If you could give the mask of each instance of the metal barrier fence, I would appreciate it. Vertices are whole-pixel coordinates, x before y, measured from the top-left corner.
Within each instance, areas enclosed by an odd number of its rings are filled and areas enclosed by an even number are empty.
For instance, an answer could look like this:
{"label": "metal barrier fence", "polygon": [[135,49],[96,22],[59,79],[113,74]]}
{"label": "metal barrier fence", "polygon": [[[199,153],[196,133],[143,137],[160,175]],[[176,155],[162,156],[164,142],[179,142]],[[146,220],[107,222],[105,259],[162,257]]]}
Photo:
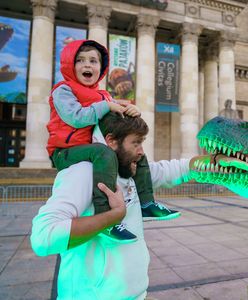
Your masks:
{"label": "metal barrier fence", "polygon": [[186,183],[188,184],[182,184],[172,188],[159,188],[155,190],[155,196],[158,198],[168,197],[199,196],[216,196],[214,197],[223,196],[231,196],[235,195],[234,193],[222,186],[210,184],[190,183]]}
{"label": "metal barrier fence", "polygon": [[[0,201],[3,203],[11,202],[15,202],[46,201],[50,196],[52,192],[52,185],[11,185],[9,186],[0,186]],[[225,188],[221,186],[208,184],[190,183],[191,184],[182,184],[172,188],[160,188],[155,190],[155,196],[159,198],[164,196],[171,197],[194,196],[199,195],[214,196],[233,195],[233,193]]]}
{"label": "metal barrier fence", "polygon": [[3,215],[11,216],[20,215],[24,216],[32,211],[37,212],[39,206],[39,202],[43,202],[47,200],[50,196],[52,192],[52,185],[11,185],[9,186],[0,186],[0,215],[5,216]]}
{"label": "metal barrier fence", "polygon": [[[46,201],[50,196],[52,192],[52,185],[11,185],[7,186],[0,186],[0,215],[25,215],[28,211],[32,210],[37,211],[38,207],[40,206],[40,202]],[[155,196],[157,199],[162,198],[184,197],[197,196],[230,196],[234,195],[232,192],[221,186],[207,184],[191,183],[186,184],[182,184],[171,189],[165,188],[160,188],[155,191]]]}
{"label": "metal barrier fence", "polygon": [[50,196],[52,191],[52,186],[50,185],[9,185],[11,186],[0,187],[0,199],[2,203],[13,202],[20,202],[39,201],[43,201],[47,200]]}

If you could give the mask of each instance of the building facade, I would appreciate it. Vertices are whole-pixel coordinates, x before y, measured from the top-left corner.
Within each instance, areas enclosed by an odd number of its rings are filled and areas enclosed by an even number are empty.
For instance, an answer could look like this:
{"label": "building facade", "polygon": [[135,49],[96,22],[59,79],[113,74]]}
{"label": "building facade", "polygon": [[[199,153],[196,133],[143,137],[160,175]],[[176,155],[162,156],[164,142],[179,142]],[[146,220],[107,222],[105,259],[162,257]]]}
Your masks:
{"label": "building facade", "polygon": [[[55,36],[57,26],[67,26],[85,30],[88,39],[94,39],[109,48],[109,35],[113,34],[134,37],[136,41],[135,82],[135,103],[140,107],[143,117],[149,126],[150,130],[144,147],[149,159],[187,158],[201,153],[196,138],[198,130],[205,122],[218,114],[223,109],[227,98],[232,100],[233,109],[238,110],[240,117],[248,121],[248,0],[169,0],[168,2],[160,0],[128,0],[117,1],[103,0],[2,0],[0,6],[0,16],[29,20],[31,25],[27,74],[27,104],[19,105],[4,102],[0,102],[0,157],[0,166],[18,166],[22,168],[50,168],[51,164],[46,151],[47,134],[46,127],[49,117],[48,99],[55,75]],[[175,44],[180,46],[179,100],[179,111],[156,111],[156,47],[157,43]],[[8,68],[0,58],[0,73]],[[101,88],[106,88],[106,81],[102,83]]]}

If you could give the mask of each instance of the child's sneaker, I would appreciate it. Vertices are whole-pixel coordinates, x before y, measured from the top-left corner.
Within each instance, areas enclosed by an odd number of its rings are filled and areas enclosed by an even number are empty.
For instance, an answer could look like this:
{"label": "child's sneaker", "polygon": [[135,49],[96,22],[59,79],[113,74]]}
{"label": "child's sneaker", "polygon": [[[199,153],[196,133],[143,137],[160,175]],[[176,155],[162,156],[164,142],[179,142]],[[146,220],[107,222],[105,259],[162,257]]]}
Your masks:
{"label": "child's sneaker", "polygon": [[176,218],[180,216],[181,214],[179,211],[171,210],[167,208],[163,205],[154,201],[147,203],[146,205],[141,207],[142,211],[143,220],[168,220]]}
{"label": "child's sneaker", "polygon": [[121,243],[129,243],[137,241],[137,236],[132,233],[126,229],[125,225],[121,223],[106,229],[102,232],[99,234],[101,235],[108,238],[113,241]]}

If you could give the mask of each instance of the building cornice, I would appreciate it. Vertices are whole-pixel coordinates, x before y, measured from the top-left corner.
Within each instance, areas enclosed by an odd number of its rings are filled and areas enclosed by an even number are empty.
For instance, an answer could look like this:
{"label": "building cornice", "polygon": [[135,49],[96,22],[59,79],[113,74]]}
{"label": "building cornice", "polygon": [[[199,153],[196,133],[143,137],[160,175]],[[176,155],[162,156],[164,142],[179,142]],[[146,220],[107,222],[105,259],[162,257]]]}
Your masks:
{"label": "building cornice", "polygon": [[197,4],[202,5],[212,8],[217,9],[224,11],[227,11],[232,12],[236,15],[238,15],[245,7],[248,3],[248,0],[239,1],[235,1],[235,4],[232,4],[228,2],[223,1],[211,0],[189,0],[189,2],[199,3]]}

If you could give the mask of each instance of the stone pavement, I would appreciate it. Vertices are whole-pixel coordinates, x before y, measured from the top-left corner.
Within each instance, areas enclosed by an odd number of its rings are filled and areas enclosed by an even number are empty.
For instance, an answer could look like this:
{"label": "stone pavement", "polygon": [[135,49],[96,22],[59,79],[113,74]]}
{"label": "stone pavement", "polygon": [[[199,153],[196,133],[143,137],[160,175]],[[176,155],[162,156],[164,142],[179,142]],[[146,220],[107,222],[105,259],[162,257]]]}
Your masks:
{"label": "stone pavement", "polygon": [[[237,196],[219,197],[211,197],[198,196],[193,197],[166,199],[166,203],[169,207],[181,210],[183,216],[174,220],[163,222],[144,222],[146,240],[151,254],[149,297],[161,300],[248,300],[248,200]],[[36,213],[41,203],[12,204],[7,208],[0,204],[0,300],[38,300],[51,299],[51,291],[56,260],[55,256],[43,258],[36,257],[30,248],[29,239],[32,218]]]}

